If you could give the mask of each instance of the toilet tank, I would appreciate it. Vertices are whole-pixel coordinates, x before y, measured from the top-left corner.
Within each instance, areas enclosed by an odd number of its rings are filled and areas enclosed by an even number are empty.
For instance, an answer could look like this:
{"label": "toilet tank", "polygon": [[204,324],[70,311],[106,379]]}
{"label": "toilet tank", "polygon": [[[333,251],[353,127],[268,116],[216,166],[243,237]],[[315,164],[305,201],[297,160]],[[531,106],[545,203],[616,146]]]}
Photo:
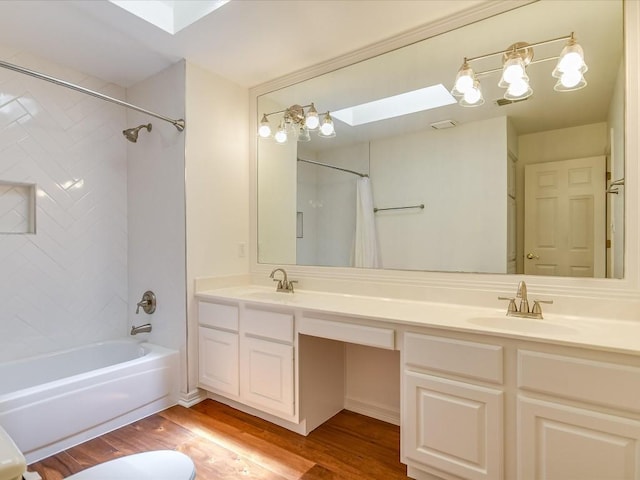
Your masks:
{"label": "toilet tank", "polygon": [[26,461],[24,456],[4,429],[0,425],[0,480],[20,480],[26,471]]}

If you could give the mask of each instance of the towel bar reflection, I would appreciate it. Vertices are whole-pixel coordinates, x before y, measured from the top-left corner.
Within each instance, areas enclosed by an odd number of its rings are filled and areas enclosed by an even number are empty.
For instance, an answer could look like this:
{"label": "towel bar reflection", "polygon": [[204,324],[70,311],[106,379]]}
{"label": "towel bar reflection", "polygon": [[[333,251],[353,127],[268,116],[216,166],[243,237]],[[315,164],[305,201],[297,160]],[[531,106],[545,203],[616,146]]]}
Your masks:
{"label": "towel bar reflection", "polygon": [[620,186],[624,186],[624,178],[621,178],[621,179],[611,182],[608,189],[607,189],[606,193],[613,194],[617,194],[619,193],[619,189],[612,187]]}
{"label": "towel bar reflection", "polygon": [[426,205],[422,204],[418,204],[420,205],[415,205],[396,207],[378,208],[374,208],[374,213],[376,213],[380,211],[397,210],[410,209],[424,209]]}

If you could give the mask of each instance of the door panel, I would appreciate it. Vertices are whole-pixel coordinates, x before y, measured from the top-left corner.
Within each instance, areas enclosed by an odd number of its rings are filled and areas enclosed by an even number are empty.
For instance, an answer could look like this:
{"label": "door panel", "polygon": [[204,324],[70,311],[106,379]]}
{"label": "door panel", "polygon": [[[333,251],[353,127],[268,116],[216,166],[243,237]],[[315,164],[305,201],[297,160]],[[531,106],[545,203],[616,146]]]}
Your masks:
{"label": "door panel", "polygon": [[605,188],[606,182],[605,171],[606,165],[605,156],[528,165],[525,168],[525,274],[591,277],[605,277],[606,234]]}

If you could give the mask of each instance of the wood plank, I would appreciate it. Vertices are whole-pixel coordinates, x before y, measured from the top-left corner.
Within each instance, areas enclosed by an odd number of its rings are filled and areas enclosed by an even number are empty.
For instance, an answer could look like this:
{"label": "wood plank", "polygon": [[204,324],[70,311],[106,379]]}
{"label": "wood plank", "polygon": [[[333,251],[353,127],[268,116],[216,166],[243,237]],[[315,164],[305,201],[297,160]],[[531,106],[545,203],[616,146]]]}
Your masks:
{"label": "wood plank", "polygon": [[206,400],[189,409],[176,406],[74,447],[31,465],[29,469],[38,472],[44,480],[59,480],[91,466],[122,456],[151,450],[168,449],[180,451],[191,457],[196,467],[198,480],[228,480],[240,478],[251,480],[384,480],[407,480],[406,467],[399,462],[399,427],[344,410],[305,437],[212,400]]}

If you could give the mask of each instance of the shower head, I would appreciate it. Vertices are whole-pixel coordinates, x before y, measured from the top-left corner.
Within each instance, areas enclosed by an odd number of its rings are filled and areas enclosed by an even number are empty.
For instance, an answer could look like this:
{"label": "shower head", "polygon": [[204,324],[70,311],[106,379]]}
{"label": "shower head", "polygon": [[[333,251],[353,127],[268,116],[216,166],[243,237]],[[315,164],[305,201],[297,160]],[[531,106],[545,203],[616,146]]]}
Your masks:
{"label": "shower head", "polygon": [[144,124],[134,128],[130,128],[122,131],[123,134],[130,142],[135,143],[137,142],[139,129],[146,128],[149,133],[152,129],[152,124],[151,123],[144,125]]}

